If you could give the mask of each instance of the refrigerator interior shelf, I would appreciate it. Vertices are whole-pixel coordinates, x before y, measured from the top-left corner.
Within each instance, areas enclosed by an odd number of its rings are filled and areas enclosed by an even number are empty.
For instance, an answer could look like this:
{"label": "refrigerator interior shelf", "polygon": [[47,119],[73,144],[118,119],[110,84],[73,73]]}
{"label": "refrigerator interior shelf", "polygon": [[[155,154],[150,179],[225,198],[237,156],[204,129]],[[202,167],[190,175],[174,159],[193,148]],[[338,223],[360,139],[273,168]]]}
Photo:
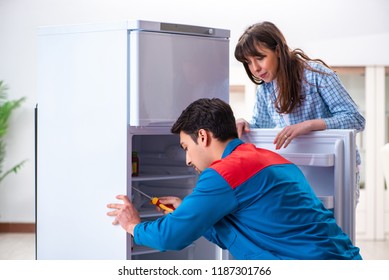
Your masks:
{"label": "refrigerator interior shelf", "polygon": [[133,256],[138,255],[149,254],[158,252],[160,251],[147,247],[143,246],[139,246],[135,245],[134,246],[132,250],[132,254]]}
{"label": "refrigerator interior shelf", "polygon": [[163,212],[160,212],[154,209],[156,206],[152,206],[155,207],[152,209],[142,209],[142,208],[138,210],[141,219],[148,218],[159,217],[164,216]]}
{"label": "refrigerator interior shelf", "polygon": [[196,174],[178,175],[144,175],[140,174],[140,175],[136,177],[132,177],[132,181],[135,182],[151,181],[162,180],[175,180],[179,179],[196,178]]}
{"label": "refrigerator interior shelf", "polygon": [[334,166],[335,159],[335,155],[333,154],[324,154],[302,153],[280,153],[280,155],[281,155],[290,161],[297,165],[306,166],[314,166],[329,167]]}
{"label": "refrigerator interior shelf", "polygon": [[150,153],[142,152],[141,157],[142,155],[142,159],[146,159],[159,160],[157,159],[168,160],[181,161],[185,160],[185,155],[183,152],[182,148],[178,145],[170,145],[172,146],[167,148],[167,152],[159,153]]}
{"label": "refrigerator interior shelf", "polygon": [[[142,246],[134,245],[133,249],[132,250],[132,254],[133,256],[140,255],[156,253],[158,253],[161,251],[144,246]],[[196,245],[194,243],[184,248],[187,249],[192,248]]]}

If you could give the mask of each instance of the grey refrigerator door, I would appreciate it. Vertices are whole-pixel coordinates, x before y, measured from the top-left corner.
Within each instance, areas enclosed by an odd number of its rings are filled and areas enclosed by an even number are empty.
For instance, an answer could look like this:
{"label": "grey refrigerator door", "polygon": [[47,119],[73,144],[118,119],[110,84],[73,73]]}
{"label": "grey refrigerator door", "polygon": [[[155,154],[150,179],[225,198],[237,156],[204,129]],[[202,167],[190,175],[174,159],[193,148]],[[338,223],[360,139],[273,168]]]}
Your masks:
{"label": "grey refrigerator door", "polygon": [[276,150],[273,141],[279,131],[278,129],[253,129],[242,137],[244,141],[253,143],[258,147],[264,148],[275,151],[300,167],[316,194],[327,208],[333,210],[337,223],[350,238],[354,243],[355,239],[355,193],[354,189],[356,177],[356,155],[355,134],[354,130],[327,130],[314,132],[295,138],[287,148],[283,148]]}
{"label": "grey refrigerator door", "polygon": [[229,96],[229,39],[224,37],[196,36],[190,34],[182,33],[153,32],[141,30],[131,30],[128,37],[130,50],[129,57],[129,122],[131,126],[169,126],[177,119],[180,114],[192,101],[205,97],[211,98],[216,97],[228,102]]}

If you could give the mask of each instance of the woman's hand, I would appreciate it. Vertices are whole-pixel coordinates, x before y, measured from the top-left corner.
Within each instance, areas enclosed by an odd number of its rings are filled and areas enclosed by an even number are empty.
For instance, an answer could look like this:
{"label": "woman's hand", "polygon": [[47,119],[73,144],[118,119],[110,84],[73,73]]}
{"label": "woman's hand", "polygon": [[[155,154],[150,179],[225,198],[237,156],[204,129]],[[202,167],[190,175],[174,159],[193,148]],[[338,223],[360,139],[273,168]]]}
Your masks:
{"label": "woman's hand", "polygon": [[310,120],[299,123],[298,124],[290,125],[282,129],[277,135],[273,143],[276,144],[276,149],[285,148],[290,144],[293,139],[301,135],[303,135],[313,131],[326,129],[326,125],[324,121],[320,119],[315,119],[317,120]]}
{"label": "woman's hand", "polygon": [[236,120],[236,125],[239,139],[240,137],[241,139],[242,134],[250,131],[250,127],[248,122],[242,118],[240,118]]}

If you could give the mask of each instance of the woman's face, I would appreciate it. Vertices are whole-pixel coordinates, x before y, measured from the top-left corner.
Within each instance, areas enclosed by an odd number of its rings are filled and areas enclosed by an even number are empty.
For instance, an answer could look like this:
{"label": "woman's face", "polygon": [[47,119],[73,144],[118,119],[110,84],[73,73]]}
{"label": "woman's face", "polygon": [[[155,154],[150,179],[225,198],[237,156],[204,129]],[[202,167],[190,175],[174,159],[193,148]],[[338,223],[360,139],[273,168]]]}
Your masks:
{"label": "woman's face", "polygon": [[247,64],[249,68],[251,73],[257,78],[262,80],[267,83],[272,81],[276,78],[279,66],[279,62],[277,50],[276,51],[263,47],[257,47],[257,51],[262,55],[258,56],[253,56],[247,57]]}

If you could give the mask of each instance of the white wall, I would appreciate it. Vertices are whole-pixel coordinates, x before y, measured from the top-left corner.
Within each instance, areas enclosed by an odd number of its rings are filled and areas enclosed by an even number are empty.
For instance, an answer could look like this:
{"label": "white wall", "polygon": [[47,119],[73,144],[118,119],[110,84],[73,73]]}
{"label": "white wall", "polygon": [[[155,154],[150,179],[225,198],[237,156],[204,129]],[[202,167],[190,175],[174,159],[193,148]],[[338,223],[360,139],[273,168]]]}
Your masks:
{"label": "white wall", "polygon": [[[231,73],[238,71],[236,67],[241,67],[235,60],[232,54],[238,37],[248,25],[258,21],[266,20],[273,21],[283,32],[292,48],[300,47],[313,57],[318,57],[333,65],[389,65],[389,16],[389,1],[383,0],[294,0],[262,0],[216,1],[197,0],[192,2],[179,0],[60,0],[0,0],[0,80],[4,80],[10,87],[9,96],[12,100],[26,95],[27,101],[13,114],[7,145],[6,168],[24,159],[29,160],[17,175],[11,175],[4,180],[0,186],[0,222],[35,222],[34,209],[35,198],[34,181],[34,109],[36,102],[36,27],[43,25],[51,25],[120,20],[125,19],[140,19],[198,25],[231,29]],[[235,84],[241,78],[231,77]]]}

